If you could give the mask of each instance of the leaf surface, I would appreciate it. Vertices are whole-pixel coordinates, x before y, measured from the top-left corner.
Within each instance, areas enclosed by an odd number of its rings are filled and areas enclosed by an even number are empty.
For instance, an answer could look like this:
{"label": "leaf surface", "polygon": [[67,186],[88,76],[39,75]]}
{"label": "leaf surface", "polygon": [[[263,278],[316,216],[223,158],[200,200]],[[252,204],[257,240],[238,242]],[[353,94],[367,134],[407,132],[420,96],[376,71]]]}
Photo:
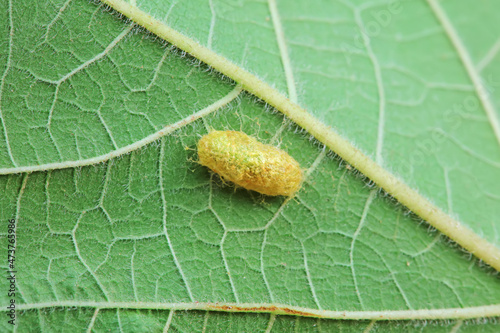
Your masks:
{"label": "leaf surface", "polygon": [[[366,183],[362,176],[253,97],[200,63],[107,11],[104,6],[83,1],[29,4],[2,1],[3,28],[0,59],[3,71],[0,103],[3,129],[0,163],[5,170],[41,165],[42,171],[1,176],[0,218],[17,220],[16,281],[19,331],[101,330],[160,331],[166,328],[179,331],[353,330],[397,330],[400,325],[419,331],[419,321],[374,323],[370,314],[413,319],[419,310],[432,309],[434,318],[458,320],[430,326],[437,331],[471,327],[495,331],[498,324],[461,321],[487,312],[496,316],[500,289],[495,275],[390,198]],[[476,94],[465,70],[459,71],[460,59],[438,27],[429,30],[442,54],[457,58],[449,64],[417,72],[418,81],[402,70],[386,69],[391,32],[400,19],[398,15],[371,44],[383,73],[387,112],[381,156],[384,167],[397,171],[419,146],[419,138],[440,128],[447,137],[404,179],[437,202],[441,199],[475,231],[494,243],[498,240],[495,227],[497,208],[498,144],[480,102],[469,116],[460,114],[460,126],[450,135],[439,115],[447,104]],[[380,123],[380,88],[369,55],[321,50],[335,34],[354,39],[352,13],[369,13],[379,7],[364,9],[340,3],[327,10],[345,21],[347,31],[317,28],[344,25],[319,18],[313,7],[296,8],[277,5],[285,34],[309,39],[304,46],[288,37],[286,41],[296,82],[297,101],[325,122],[330,123],[375,157]],[[285,93],[290,92],[277,39],[267,3],[243,2],[230,6],[210,2],[208,7],[188,2],[176,3],[167,14],[160,11],[170,6],[138,2],[139,6],[256,74]],[[241,130],[288,151],[304,168],[308,178],[295,199],[263,197],[256,193],[230,187],[196,163],[195,142],[211,128]],[[134,144],[177,122],[178,130],[147,145],[94,166],[72,167],[63,163],[93,159]],[[365,319],[352,322],[305,318],[310,313],[316,316],[323,311],[328,318]],[[274,305],[282,312],[301,309],[298,317],[267,314]],[[251,315],[196,310],[232,310],[222,306],[240,306]],[[475,60],[487,51],[468,43],[479,43],[464,37],[465,45],[477,51],[470,56]],[[401,51],[408,63],[432,54]],[[419,96],[426,89],[423,100],[407,106],[397,105]],[[211,112],[192,122],[192,115],[207,108]],[[475,165],[475,181],[452,175],[469,174]],[[454,5],[448,4],[449,17],[462,11]],[[242,31],[252,31],[245,39],[230,36]],[[7,249],[7,227],[2,232],[2,247]],[[3,310],[11,299],[3,292],[1,302]],[[328,69],[334,77],[340,73],[347,78],[328,79]],[[417,51],[423,47],[410,42],[407,47]],[[49,170],[52,163],[60,163],[61,170]],[[421,10],[427,10],[431,27],[432,12],[422,4]],[[483,68],[500,66],[493,60]],[[8,290],[8,281],[3,280],[1,290]],[[427,44],[432,38],[416,38]],[[387,81],[400,88],[390,90]],[[188,20],[185,13],[198,13]],[[3,320],[4,329],[12,328]],[[403,36],[398,45],[406,45]]]}
{"label": "leaf surface", "polygon": [[496,223],[500,210],[500,188],[496,185],[500,180],[500,78],[498,11],[493,0],[472,8],[466,1],[381,1],[366,3],[354,1],[304,1],[220,2],[172,1],[167,3],[147,0],[138,0],[137,7],[162,22],[259,77],[347,138],[379,164],[427,197],[445,212],[458,219],[490,242],[500,246]]}

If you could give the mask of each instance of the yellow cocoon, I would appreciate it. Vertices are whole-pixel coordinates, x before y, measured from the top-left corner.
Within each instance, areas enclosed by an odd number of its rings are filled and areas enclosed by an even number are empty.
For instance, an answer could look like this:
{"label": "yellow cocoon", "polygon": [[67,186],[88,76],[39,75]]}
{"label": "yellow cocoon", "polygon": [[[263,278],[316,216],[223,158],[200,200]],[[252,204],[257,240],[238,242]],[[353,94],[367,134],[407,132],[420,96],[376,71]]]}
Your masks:
{"label": "yellow cocoon", "polygon": [[242,132],[236,131],[212,131],[200,139],[197,146],[200,163],[220,175],[224,179],[232,182],[244,188],[273,196],[280,195],[291,196],[302,186],[303,173],[298,162],[284,151],[273,146],[262,143]]}

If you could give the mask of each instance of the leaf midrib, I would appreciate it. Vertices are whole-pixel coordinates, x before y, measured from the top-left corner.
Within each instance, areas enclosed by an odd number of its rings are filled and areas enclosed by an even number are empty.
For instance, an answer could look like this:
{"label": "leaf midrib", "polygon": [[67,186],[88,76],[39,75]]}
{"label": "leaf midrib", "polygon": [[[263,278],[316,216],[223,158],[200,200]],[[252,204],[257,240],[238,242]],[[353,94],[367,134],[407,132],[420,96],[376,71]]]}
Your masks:
{"label": "leaf midrib", "polygon": [[[215,303],[203,302],[168,303],[164,302],[93,302],[71,301],[60,301],[56,302],[45,302],[25,304],[20,304],[16,308],[21,311],[61,307],[68,308],[122,309],[158,310],[185,311],[193,310],[216,311],[249,313],[270,313],[278,315],[293,315],[329,319],[370,320],[412,320],[433,319],[437,320],[442,319],[466,319],[482,317],[492,317],[497,316],[500,311],[500,304],[473,307],[411,310],[353,311],[343,311],[321,310],[310,308],[273,303],[239,303],[219,302]],[[3,307],[1,312],[7,311],[7,307]]]}

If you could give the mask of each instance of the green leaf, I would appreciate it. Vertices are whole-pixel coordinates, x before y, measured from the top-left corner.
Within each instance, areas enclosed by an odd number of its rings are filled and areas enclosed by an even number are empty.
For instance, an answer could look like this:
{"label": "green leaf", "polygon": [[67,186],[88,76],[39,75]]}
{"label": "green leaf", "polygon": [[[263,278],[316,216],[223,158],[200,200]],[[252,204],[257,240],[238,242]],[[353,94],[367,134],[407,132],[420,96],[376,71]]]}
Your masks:
{"label": "green leaf", "polygon": [[[482,239],[497,244],[497,234],[492,221],[499,213],[491,210],[498,198],[498,188],[489,180],[498,177],[500,133],[500,121],[493,102],[498,83],[493,74],[485,72],[488,83],[480,75],[490,65],[498,50],[498,45],[493,45],[478,65],[474,65],[466,47],[440,4],[434,0],[423,2],[399,2],[386,4],[358,6],[344,2],[302,8],[296,4],[284,6],[285,19],[280,19],[280,9],[273,0],[256,7],[268,11],[271,17],[266,17],[250,3],[244,2],[232,9],[230,17],[236,12],[241,15],[240,20],[217,20],[217,13],[229,10],[227,5],[213,3],[203,11],[203,5],[197,12],[212,19],[206,29],[187,29],[184,23],[168,23],[171,12],[186,12],[190,9],[174,2],[171,6],[157,6],[152,2],[139,3],[139,8],[120,0],[105,0],[111,5],[137,22],[241,83],[246,89],[279,109],[400,201],[434,226],[496,268],[500,268],[498,248]],[[289,101],[279,91],[280,79],[260,80],[277,67],[269,59],[261,64],[272,64],[263,70],[259,66],[247,68],[246,57],[235,56],[231,51],[254,47],[259,51],[263,40],[269,40],[273,33],[275,38],[264,50],[278,49],[276,60],[282,62],[284,79],[289,92]],[[242,26],[247,45],[215,46],[219,29],[222,39],[226,40]],[[422,36],[414,31],[413,24],[407,25],[416,14],[436,21]],[[470,193],[472,176],[482,197],[469,207],[470,196],[455,198],[456,189]],[[252,34],[255,23],[269,21],[267,39],[261,33]],[[351,127],[352,134],[346,133],[362,150],[330,128],[342,124],[342,132]],[[306,91],[299,101],[297,86],[309,87],[310,101]],[[481,212],[489,212],[478,220],[472,209],[479,206]],[[324,121],[319,120],[295,103],[300,103]],[[476,132],[482,132],[481,140],[467,137]],[[351,33],[337,35],[337,25]],[[324,12],[336,16],[333,21],[324,18]],[[438,191],[428,182],[441,184],[442,191]],[[437,156],[437,163],[427,163],[431,156]],[[392,128],[402,128],[393,136]],[[485,149],[484,140],[493,143]],[[465,207],[465,213],[452,207]],[[319,38],[311,44],[311,35]],[[410,119],[411,128],[403,123]],[[196,19],[196,27],[204,20]],[[386,137],[394,138],[387,145]],[[331,48],[332,40],[339,46]],[[261,60],[260,53],[256,50],[255,55]],[[358,68],[364,69],[362,78]],[[374,159],[363,155],[363,150]],[[142,7],[153,16],[141,11]],[[292,33],[285,33],[288,26]],[[341,121],[346,114],[348,121]],[[493,38],[487,37],[489,45]]]}
{"label": "green leaf", "polygon": [[[13,330],[6,316],[11,299],[16,299],[18,331],[201,331],[403,331],[499,330],[496,321],[468,321],[464,319],[500,315],[498,276],[366,180],[362,175],[281,115],[210,68],[127,21],[103,5],[82,1],[26,2],[1,1],[2,28],[1,38],[0,137],[0,196],[1,244],[6,257],[9,242],[7,220],[16,219],[15,298],[7,296],[11,282],[1,279],[2,331]],[[388,8],[386,3],[368,8],[336,2],[313,5],[294,3],[240,2],[234,5],[188,1],[167,5],[149,1],[136,4],[181,33],[190,36],[281,91],[324,122],[336,128],[389,171],[398,173],[405,181],[490,242],[499,245],[495,227],[498,214],[498,172],[500,156],[492,121],[481,97],[467,113],[451,114],[460,125],[447,124],[445,110],[478,94],[459,52],[434,7],[417,1],[407,2],[362,50],[341,49],[342,41],[355,41],[361,23],[369,24],[371,15]],[[228,185],[196,162],[196,141],[212,128],[240,130],[287,150],[302,165],[308,178],[295,198],[267,197]],[[493,28],[497,15],[484,4],[465,9],[465,2],[435,4],[452,18],[465,49],[484,77],[500,69],[500,61],[494,59],[495,41],[485,30],[478,39],[469,29],[484,29],[460,18],[468,14]],[[294,80],[290,80],[276,34],[278,12]],[[442,139],[430,150],[418,149],[432,133],[442,133]],[[498,90],[487,95],[497,119]],[[375,322],[382,317],[406,322]],[[452,320],[425,324],[424,319]],[[411,160],[419,151],[424,153],[419,161]],[[10,271],[7,261],[2,262],[5,275]]]}

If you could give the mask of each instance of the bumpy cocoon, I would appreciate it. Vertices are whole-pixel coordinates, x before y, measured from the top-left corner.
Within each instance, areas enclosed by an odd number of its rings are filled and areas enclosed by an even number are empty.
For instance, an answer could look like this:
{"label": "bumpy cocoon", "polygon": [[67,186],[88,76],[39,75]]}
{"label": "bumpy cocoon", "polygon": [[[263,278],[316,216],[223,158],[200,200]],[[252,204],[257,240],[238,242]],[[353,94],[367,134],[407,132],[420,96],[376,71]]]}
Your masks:
{"label": "bumpy cocoon", "polygon": [[200,139],[197,146],[200,163],[220,175],[225,179],[247,189],[274,196],[278,195],[289,196],[294,194],[301,186],[303,175],[299,163],[284,151],[270,145],[264,144],[242,132],[234,131],[212,131]]}

